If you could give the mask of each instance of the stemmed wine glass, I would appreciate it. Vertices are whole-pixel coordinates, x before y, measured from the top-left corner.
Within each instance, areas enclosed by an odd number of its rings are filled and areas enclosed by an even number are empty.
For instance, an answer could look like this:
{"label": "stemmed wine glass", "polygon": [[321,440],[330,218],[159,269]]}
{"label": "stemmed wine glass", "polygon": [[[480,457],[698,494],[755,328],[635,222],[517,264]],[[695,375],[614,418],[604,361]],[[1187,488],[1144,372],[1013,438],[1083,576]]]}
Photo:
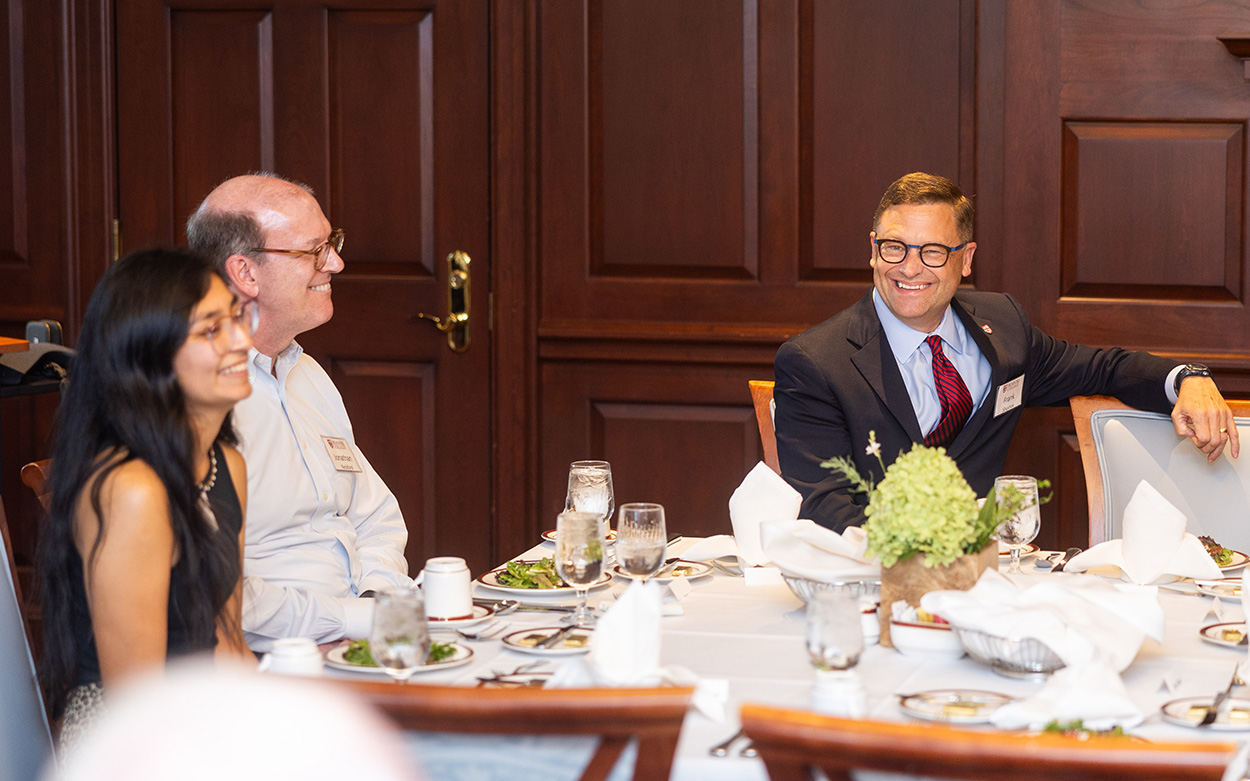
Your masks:
{"label": "stemmed wine glass", "polygon": [[667,543],[664,507],[655,503],[627,503],[620,506],[615,554],[619,569],[632,577],[645,580],[659,571],[663,564]]}
{"label": "stemmed wine glass", "polygon": [[1011,487],[1020,494],[1023,502],[1019,511],[1001,523],[996,532],[996,537],[1009,548],[1011,556],[1009,574],[1020,574],[1020,557],[1022,549],[1034,540],[1040,531],[1040,512],[1037,481],[1034,477],[1018,475],[996,477],[994,486],[996,501],[1001,504],[1004,500],[1009,498]]}
{"label": "stemmed wine glass", "polygon": [[610,462],[594,460],[573,461],[570,467],[565,512],[588,512],[600,515],[605,538],[607,534],[614,507],[614,496]]}
{"label": "stemmed wine glass", "polygon": [[592,624],[594,619],[587,607],[587,590],[602,576],[604,565],[604,534],[601,519],[597,513],[583,512],[565,512],[558,516],[557,525],[555,563],[557,574],[578,592],[579,602],[578,611],[571,616],[570,622],[578,627]]}
{"label": "stemmed wine glass", "polygon": [[370,637],[370,652],[374,659],[396,682],[406,682],[413,672],[424,664],[428,654],[430,642],[422,592],[413,589],[379,591],[375,596],[373,619]]}

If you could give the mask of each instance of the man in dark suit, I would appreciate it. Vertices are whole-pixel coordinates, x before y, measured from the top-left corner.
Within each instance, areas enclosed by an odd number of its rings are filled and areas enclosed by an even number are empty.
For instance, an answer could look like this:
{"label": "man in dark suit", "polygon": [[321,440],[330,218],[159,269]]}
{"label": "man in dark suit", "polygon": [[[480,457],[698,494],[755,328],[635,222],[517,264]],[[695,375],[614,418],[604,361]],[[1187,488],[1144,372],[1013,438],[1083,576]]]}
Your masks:
{"label": "man in dark suit", "polygon": [[1108,394],[1138,408],[1171,413],[1178,436],[1187,437],[1214,462],[1228,443],[1234,458],[1240,452],[1233,417],[1205,366],[1182,364],[1146,353],[1077,346],[1049,336],[1032,326],[1022,307],[1007,294],[958,290],[960,279],[969,275],[976,244],[972,240],[973,206],[954,183],[940,176],[913,172],[889,186],[876,211],[869,241],[875,288],[856,304],[788,341],[778,351],[775,363],[776,438],[782,475],[804,496],[801,515],[838,531],[863,523],[867,497],[854,492],[845,478],[820,465],[830,457],[851,456],[861,474],[881,480],[880,464],[865,448],[873,430],[886,465],[916,442],[945,447],[978,495],[983,497],[1001,472],[1015,426],[1024,407],[1061,404],[1074,395]]}

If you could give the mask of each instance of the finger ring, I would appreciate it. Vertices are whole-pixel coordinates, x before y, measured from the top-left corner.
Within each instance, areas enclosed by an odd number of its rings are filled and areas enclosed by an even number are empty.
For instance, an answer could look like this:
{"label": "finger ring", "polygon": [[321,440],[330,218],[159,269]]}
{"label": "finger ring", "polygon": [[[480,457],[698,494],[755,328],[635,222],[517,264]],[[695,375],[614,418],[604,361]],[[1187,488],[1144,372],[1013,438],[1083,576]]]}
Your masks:
{"label": "finger ring", "polygon": [[1228,429],[1226,428],[1220,428],[1219,431],[1220,433],[1224,434],[1228,433]]}

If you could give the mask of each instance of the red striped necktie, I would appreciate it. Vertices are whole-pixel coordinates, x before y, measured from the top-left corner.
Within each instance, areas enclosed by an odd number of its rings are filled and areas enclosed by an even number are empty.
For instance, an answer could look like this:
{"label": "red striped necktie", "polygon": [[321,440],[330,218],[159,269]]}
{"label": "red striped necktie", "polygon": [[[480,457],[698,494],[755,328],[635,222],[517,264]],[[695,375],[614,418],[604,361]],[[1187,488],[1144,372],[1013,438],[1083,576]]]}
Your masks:
{"label": "red striped necktie", "polygon": [[969,390],[956,369],[943,353],[941,336],[933,335],[925,338],[932,352],[932,362],[935,384],[941,405],[942,415],[937,425],[925,438],[925,444],[932,447],[949,445],[967,420],[972,411],[973,405]]}

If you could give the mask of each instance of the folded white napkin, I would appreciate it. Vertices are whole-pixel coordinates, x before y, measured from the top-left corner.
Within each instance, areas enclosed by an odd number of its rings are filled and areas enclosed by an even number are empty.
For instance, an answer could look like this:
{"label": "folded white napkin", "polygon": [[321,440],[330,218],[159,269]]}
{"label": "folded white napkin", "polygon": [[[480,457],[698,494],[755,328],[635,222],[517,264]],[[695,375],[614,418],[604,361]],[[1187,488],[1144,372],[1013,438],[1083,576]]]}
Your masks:
{"label": "folded white napkin", "polygon": [[866,554],[867,538],[862,528],[850,527],[841,535],[810,520],[801,519],[790,521],[767,521],[760,524],[760,535],[764,554],[785,574],[825,582],[855,578],[881,578],[881,569],[879,560]]}
{"label": "folded white napkin", "polygon": [[1155,588],[1110,582],[1094,576],[1048,577],[1022,589],[995,570],[986,570],[969,591],[934,591],[921,597],[921,608],[943,617],[956,627],[979,630],[995,636],[1011,639],[1036,638],[1054,651],[1068,666],[1079,666],[1099,660],[1117,672],[1129,667],[1146,635],[1162,642],[1164,630],[1164,616]]}
{"label": "folded white napkin", "polygon": [[762,548],[760,536],[760,524],[765,521],[794,520],[798,518],[802,500],[801,494],[763,462],[759,462],[747,475],[728,501],[730,517],[740,558],[750,565],[767,564],[768,559]]}
{"label": "folded white napkin", "polygon": [[1065,567],[1066,572],[1079,572],[1105,565],[1118,566],[1126,580],[1139,584],[1166,582],[1177,577],[1212,579],[1221,577],[1220,571],[1196,536],[1186,532],[1186,517],[1143,479],[1138,485],[1124,511],[1122,539],[1105,541],[1074,557]]}
{"label": "folded white napkin", "polygon": [[681,552],[681,558],[690,561],[710,561],[716,559],[730,557],[741,558],[739,548],[732,535],[721,534],[708,537],[694,543]]}
{"label": "folded white napkin", "polygon": [[1055,672],[1040,691],[1030,697],[1005,705],[992,714],[991,721],[997,728],[1013,730],[1043,728],[1051,721],[1068,722],[1080,719],[1087,728],[1097,730],[1109,729],[1115,726],[1130,728],[1140,723],[1144,716],[1131,699],[1121,679],[1112,668],[1101,662],[1092,662],[1076,667],[1067,667]]}

